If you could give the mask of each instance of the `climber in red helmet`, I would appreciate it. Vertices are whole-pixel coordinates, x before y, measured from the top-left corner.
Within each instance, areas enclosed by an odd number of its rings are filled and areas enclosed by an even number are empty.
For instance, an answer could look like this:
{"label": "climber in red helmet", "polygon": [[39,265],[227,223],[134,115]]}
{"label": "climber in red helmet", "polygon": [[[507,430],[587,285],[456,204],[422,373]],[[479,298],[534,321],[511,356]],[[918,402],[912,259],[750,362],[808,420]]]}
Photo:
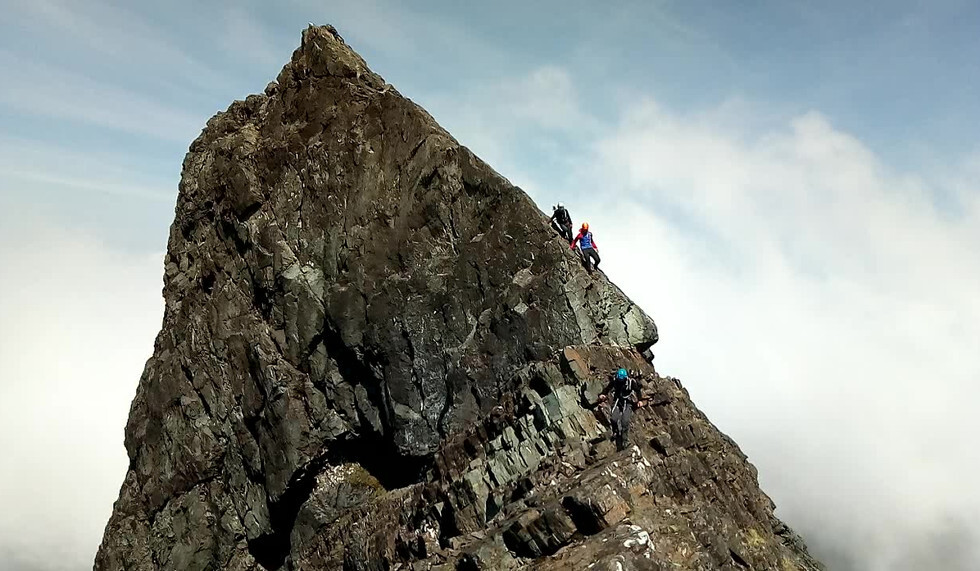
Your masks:
{"label": "climber in red helmet", "polygon": [[582,257],[587,271],[591,274],[593,266],[598,269],[600,258],[597,252],[597,246],[592,234],[589,230],[589,224],[584,221],[578,234],[571,243],[570,249],[575,249],[576,244],[580,244]]}

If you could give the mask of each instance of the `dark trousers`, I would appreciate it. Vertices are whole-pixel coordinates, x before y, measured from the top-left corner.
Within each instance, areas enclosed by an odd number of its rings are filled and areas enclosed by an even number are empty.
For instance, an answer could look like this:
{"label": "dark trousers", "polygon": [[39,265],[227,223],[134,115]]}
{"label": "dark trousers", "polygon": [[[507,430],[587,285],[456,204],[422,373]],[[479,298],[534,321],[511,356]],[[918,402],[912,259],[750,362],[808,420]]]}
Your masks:
{"label": "dark trousers", "polygon": [[632,413],[633,405],[628,398],[619,399],[614,403],[610,412],[610,420],[612,431],[616,441],[617,448],[622,451],[626,445]]}
{"label": "dark trousers", "polygon": [[600,262],[600,258],[596,250],[592,248],[588,248],[581,251],[586,270],[591,272],[594,266],[597,270]]}
{"label": "dark trousers", "polygon": [[572,224],[563,224],[555,220],[552,225],[567,242],[571,243],[573,239],[572,230]]}

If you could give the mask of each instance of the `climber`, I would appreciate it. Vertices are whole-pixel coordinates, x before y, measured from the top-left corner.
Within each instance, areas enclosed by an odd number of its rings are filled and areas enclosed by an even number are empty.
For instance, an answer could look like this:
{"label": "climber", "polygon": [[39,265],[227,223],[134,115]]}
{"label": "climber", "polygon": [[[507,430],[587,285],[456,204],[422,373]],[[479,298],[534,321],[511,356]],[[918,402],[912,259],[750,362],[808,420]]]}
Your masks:
{"label": "climber", "polygon": [[609,419],[618,451],[625,449],[628,435],[629,426],[633,410],[643,406],[644,402],[641,399],[641,385],[631,377],[625,368],[619,368],[608,384],[601,392],[599,396],[599,402],[607,401],[611,392],[613,400],[609,413]]}
{"label": "climber", "polygon": [[592,234],[589,230],[589,224],[584,221],[578,234],[571,242],[570,248],[574,250],[576,243],[580,243],[581,253],[586,270],[591,274],[593,266],[597,270],[601,259],[597,252],[597,246]]}
{"label": "climber", "polygon": [[560,201],[553,209],[553,213],[549,222],[567,242],[572,242],[572,222],[569,213]]}

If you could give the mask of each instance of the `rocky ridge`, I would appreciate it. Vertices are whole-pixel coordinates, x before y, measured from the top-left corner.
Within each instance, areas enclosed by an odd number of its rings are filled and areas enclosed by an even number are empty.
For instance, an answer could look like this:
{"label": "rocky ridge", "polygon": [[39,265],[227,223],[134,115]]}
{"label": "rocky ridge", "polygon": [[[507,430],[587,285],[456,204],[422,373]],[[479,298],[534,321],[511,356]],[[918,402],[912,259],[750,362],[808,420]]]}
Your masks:
{"label": "rocky ridge", "polygon": [[[745,456],[698,411],[677,380],[660,376],[643,356],[658,339],[655,323],[604,276],[590,277],[551,230],[532,201],[445,132],[427,113],[382,81],[330,26],[310,28],[275,83],[211,119],[186,156],[165,265],[165,319],[133,401],[125,436],[130,465],[94,565],[98,569],[757,569],[806,570],[819,568],[799,538],[777,519]],[[618,453],[608,440],[602,410],[591,406],[608,371],[626,363],[642,377],[649,404],[635,415],[631,447]]]}

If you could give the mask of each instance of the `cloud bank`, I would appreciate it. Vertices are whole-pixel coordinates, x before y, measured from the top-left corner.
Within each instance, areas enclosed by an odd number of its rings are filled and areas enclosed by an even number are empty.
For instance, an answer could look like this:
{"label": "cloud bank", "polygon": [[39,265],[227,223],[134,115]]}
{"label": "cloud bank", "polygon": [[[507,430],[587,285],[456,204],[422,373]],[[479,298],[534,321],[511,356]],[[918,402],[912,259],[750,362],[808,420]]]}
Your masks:
{"label": "cloud bank", "polygon": [[121,440],[132,397],[162,318],[162,255],[121,255],[92,238],[50,226],[35,219],[14,220],[9,214],[0,217],[0,257],[4,266],[0,276],[0,448],[4,455],[0,479],[0,496],[5,500],[0,515],[0,559],[15,569],[76,569],[90,567],[129,462]]}

